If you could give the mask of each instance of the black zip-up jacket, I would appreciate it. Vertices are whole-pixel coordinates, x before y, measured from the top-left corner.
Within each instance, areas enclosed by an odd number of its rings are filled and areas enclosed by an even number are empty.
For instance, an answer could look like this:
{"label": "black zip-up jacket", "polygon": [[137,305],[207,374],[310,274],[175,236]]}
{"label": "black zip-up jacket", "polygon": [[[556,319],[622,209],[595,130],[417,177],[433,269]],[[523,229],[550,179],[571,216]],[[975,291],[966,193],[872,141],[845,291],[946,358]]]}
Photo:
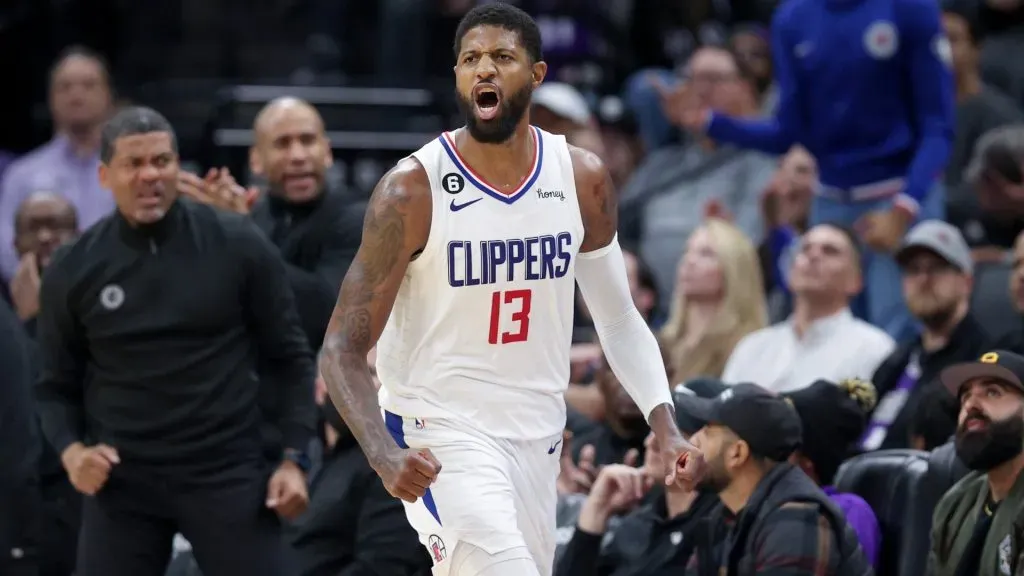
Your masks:
{"label": "black zip-up jacket", "polygon": [[[706,539],[698,538],[696,558],[700,574],[708,574],[709,556],[717,556],[718,567],[712,574],[732,576],[871,576],[874,572],[861,547],[857,536],[833,501],[799,469],[788,463],[778,463],[763,477],[739,514],[733,518],[727,509],[721,508],[721,520],[707,525],[714,532],[728,525],[728,533],[722,546],[715,545],[716,535]],[[700,543],[707,540],[712,542],[710,550]]]}
{"label": "black zip-up jacket", "polygon": [[[313,356],[300,325],[283,263],[274,247],[248,218],[180,199],[159,223],[134,227],[116,213],[97,223],[71,245],[58,251],[44,274],[37,336],[43,369],[37,391],[44,431],[59,454],[73,442],[106,443],[118,450],[122,462],[151,466],[172,466],[174,471],[210,472],[261,459],[261,413],[257,401],[260,385],[276,387],[284,446],[305,452],[316,420],[312,391],[315,372]],[[256,367],[260,358],[273,366],[262,382]]]}

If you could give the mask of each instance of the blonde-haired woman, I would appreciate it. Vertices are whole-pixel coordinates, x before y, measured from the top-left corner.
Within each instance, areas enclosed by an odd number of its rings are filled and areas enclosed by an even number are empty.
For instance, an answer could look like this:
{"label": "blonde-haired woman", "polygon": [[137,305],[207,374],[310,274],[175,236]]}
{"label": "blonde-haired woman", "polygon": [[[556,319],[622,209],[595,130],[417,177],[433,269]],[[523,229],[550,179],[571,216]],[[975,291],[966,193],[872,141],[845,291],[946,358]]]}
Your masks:
{"label": "blonde-haired woman", "polygon": [[670,307],[670,317],[660,333],[669,352],[676,383],[699,377],[719,377],[735,345],[746,335],[765,326],[767,322],[766,304],[764,299],[762,274],[756,248],[740,229],[724,219],[709,218],[691,234],[677,269],[676,284]]}

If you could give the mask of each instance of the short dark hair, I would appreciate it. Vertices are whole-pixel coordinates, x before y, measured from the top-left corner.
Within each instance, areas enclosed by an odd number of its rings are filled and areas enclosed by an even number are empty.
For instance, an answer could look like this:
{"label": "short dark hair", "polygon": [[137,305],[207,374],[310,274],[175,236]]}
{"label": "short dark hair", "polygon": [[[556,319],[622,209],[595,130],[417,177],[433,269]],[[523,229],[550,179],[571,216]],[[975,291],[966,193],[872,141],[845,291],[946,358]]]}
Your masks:
{"label": "short dark hair", "polygon": [[[817,225],[830,228],[839,232],[845,237],[850,245],[858,267],[860,267],[863,260],[864,253],[864,249],[858,236],[850,227],[840,223],[832,221],[828,221]],[[817,227],[812,225],[812,228]]]}
{"label": "short dark hair", "polygon": [[59,68],[68,60],[72,58],[82,58],[94,61],[99,67],[104,80],[112,89],[109,63],[101,54],[84,45],[72,45],[63,49],[55,60],[49,71],[49,81],[52,87],[54,79]]}
{"label": "short dark hair", "polygon": [[950,437],[956,432],[959,407],[959,401],[942,386],[933,386],[926,389],[919,399],[916,407],[912,413],[908,428],[910,438],[918,437],[923,440],[925,450],[932,450],[946,443]]}
{"label": "short dark hair", "polygon": [[531,16],[519,8],[503,2],[494,2],[475,7],[466,14],[459,23],[456,33],[453,48],[454,55],[456,59],[461,51],[461,44],[465,35],[472,29],[481,26],[491,26],[514,32],[518,35],[520,42],[533,62],[543,61],[541,33],[538,26]]}
{"label": "short dark hair", "polygon": [[102,131],[101,136],[100,156],[103,163],[108,164],[113,157],[117,140],[121,137],[158,132],[164,132],[170,135],[173,150],[177,153],[177,142],[175,133],[169,121],[162,115],[151,108],[134,106],[122,109],[107,122]]}

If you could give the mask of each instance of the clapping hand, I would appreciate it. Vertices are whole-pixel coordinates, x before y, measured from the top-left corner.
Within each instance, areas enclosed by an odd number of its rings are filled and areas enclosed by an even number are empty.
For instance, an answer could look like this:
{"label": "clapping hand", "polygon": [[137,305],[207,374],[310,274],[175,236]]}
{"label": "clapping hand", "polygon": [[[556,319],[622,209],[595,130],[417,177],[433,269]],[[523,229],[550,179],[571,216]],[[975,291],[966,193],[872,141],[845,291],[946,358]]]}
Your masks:
{"label": "clapping hand", "polygon": [[222,168],[217,169],[211,168],[203,179],[193,174],[183,171],[179,177],[179,188],[180,192],[196,201],[241,214],[248,214],[259,195],[259,191],[256,187],[244,188],[238,184],[227,168]]}
{"label": "clapping hand", "polygon": [[30,252],[23,256],[13,278],[10,283],[10,290],[12,302],[19,318],[24,321],[34,318],[39,313],[39,294],[41,282],[38,263],[36,255]]}

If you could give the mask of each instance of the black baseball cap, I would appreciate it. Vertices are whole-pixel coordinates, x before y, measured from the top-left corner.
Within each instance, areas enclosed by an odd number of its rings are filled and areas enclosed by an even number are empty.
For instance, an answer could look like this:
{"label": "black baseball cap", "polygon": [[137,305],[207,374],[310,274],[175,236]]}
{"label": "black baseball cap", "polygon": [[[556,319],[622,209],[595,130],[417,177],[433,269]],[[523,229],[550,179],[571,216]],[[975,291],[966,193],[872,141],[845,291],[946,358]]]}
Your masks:
{"label": "black baseball cap", "polygon": [[681,404],[685,402],[687,397],[695,397],[709,399],[715,398],[730,387],[719,380],[711,378],[697,378],[678,385],[672,391],[676,414],[676,422],[679,429],[687,435],[692,435],[708,424],[708,422],[694,417]]}
{"label": "black baseball cap", "polygon": [[785,461],[802,443],[802,427],[800,418],[795,409],[782,397],[754,384],[743,383],[729,387],[716,397],[711,399],[685,395],[677,397],[677,408],[698,421],[727,427],[748,444],[753,454],[777,462]]}
{"label": "black baseball cap", "polygon": [[1004,350],[994,350],[982,355],[978,361],[955,364],[943,370],[940,374],[940,380],[950,393],[959,398],[962,386],[971,380],[984,377],[994,378],[1002,381],[1024,394],[1024,357],[1018,354]]}

